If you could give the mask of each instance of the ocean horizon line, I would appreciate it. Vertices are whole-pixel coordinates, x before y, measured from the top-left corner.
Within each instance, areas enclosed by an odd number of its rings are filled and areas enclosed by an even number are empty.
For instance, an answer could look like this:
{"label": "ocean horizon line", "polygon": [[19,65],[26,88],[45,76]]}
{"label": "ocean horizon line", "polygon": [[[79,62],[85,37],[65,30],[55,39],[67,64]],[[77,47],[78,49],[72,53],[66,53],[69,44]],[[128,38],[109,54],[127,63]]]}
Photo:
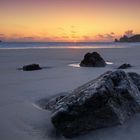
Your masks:
{"label": "ocean horizon line", "polygon": [[74,44],[83,43],[87,44],[85,43],[117,43],[113,41],[104,41],[106,42],[102,41],[94,41],[96,42],[92,41],[80,41],[74,42],[70,41],[72,42],[68,41],[70,42],[64,41],[50,41],[52,42],[48,41],[44,42],[46,41],[3,41],[0,43],[69,43]]}
{"label": "ocean horizon line", "polygon": [[140,43],[136,43],[132,42],[134,43],[120,42],[4,42],[0,43],[0,49],[85,49],[106,48],[124,48],[134,46],[139,46],[140,44]]}

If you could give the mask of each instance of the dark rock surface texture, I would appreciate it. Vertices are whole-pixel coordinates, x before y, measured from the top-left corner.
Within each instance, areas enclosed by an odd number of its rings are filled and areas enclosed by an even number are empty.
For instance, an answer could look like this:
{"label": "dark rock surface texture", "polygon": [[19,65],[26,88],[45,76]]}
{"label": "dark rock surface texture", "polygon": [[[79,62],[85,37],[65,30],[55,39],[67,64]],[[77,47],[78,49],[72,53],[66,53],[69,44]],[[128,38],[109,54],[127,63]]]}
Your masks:
{"label": "dark rock surface texture", "polygon": [[122,65],[117,68],[119,69],[127,69],[132,67],[131,64],[124,63],[126,64],[122,64]]}
{"label": "dark rock surface texture", "polygon": [[130,118],[136,113],[140,111],[140,75],[136,73],[131,72],[130,74],[120,70],[118,70],[113,72],[109,71],[105,73],[96,79],[89,82],[76,89],[69,94],[65,96],[59,98],[59,97],[50,101],[52,114],[51,120],[55,128],[64,136],[68,138],[72,138],[86,133],[92,130],[122,124]]}
{"label": "dark rock surface texture", "polygon": [[32,64],[28,65],[23,66],[22,70],[23,68],[23,71],[28,71],[41,70],[42,68],[38,65],[40,64]]}

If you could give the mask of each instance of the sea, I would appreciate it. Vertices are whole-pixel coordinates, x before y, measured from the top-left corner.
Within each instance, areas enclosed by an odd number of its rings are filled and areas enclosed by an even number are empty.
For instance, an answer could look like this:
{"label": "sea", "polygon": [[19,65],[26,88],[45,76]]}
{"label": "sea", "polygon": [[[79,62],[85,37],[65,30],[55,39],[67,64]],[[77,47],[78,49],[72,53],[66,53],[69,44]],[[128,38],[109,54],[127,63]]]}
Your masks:
{"label": "sea", "polygon": [[103,48],[125,48],[135,46],[140,46],[140,42],[138,43],[123,43],[107,42],[1,42],[0,45],[0,49],[82,49]]}

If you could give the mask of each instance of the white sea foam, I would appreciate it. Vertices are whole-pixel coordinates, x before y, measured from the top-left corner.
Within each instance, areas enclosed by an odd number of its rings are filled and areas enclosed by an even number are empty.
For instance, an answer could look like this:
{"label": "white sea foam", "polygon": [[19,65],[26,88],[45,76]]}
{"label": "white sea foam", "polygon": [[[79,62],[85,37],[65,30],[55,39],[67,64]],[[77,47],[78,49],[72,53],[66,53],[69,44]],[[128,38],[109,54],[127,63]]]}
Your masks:
{"label": "white sea foam", "polygon": [[[74,63],[72,64],[68,64],[68,66],[78,68],[80,68],[80,64],[78,63]],[[109,65],[113,65],[115,63],[107,61],[106,64]]]}
{"label": "white sea foam", "polygon": [[79,68],[80,66],[80,64],[78,63],[74,64],[69,64],[68,66]]}
{"label": "white sea foam", "polygon": [[115,63],[107,61],[106,64],[111,65],[113,65]]}

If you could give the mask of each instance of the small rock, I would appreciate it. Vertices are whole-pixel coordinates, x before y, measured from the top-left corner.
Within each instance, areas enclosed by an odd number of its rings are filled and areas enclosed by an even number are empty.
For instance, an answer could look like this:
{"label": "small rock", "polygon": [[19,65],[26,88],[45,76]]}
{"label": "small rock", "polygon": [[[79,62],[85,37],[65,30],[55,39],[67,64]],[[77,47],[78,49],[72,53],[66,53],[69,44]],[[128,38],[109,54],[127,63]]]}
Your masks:
{"label": "small rock", "polygon": [[38,65],[40,64],[32,64],[28,65],[23,66],[22,70],[23,68],[23,71],[28,71],[39,70],[43,69]]}
{"label": "small rock", "polygon": [[80,66],[83,67],[105,67],[106,65],[106,64],[104,60],[97,52],[92,52],[94,53],[88,53],[85,55],[83,60],[81,61]]}
{"label": "small rock", "polygon": [[125,69],[133,67],[131,65],[126,63],[127,64],[123,64],[119,67],[117,68],[120,69]]}

